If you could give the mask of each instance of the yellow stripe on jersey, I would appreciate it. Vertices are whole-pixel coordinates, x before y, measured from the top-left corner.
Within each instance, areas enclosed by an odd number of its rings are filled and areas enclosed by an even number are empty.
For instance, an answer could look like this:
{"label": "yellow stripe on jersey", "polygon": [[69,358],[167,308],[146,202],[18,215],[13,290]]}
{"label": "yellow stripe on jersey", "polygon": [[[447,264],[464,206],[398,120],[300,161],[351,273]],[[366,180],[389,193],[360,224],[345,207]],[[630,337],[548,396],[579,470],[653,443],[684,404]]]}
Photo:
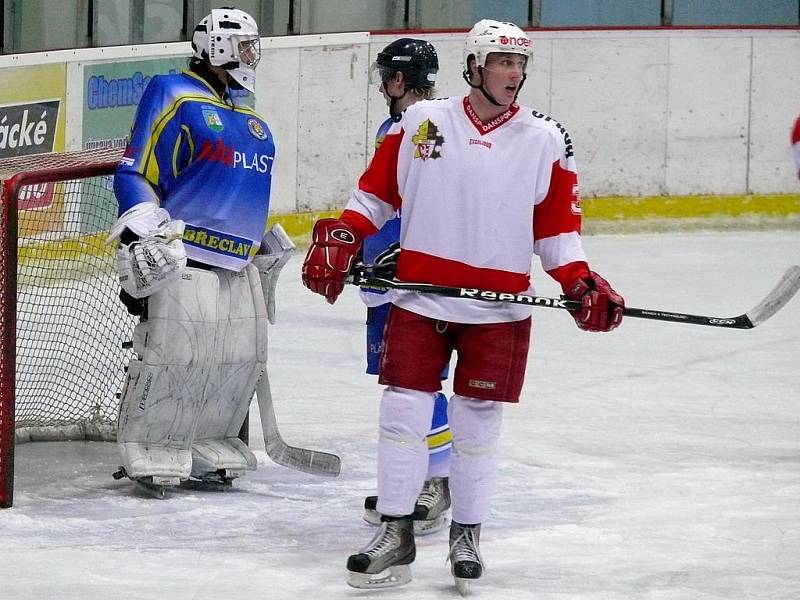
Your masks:
{"label": "yellow stripe on jersey", "polygon": [[186,134],[187,143],[189,148],[189,163],[192,163],[194,160],[194,156],[195,148],[193,140],[190,129],[186,125],[182,125],[182,128],[185,130]]}
{"label": "yellow stripe on jersey", "polygon": [[[182,141],[182,135],[179,135],[176,139],[173,147],[172,158],[172,169],[173,177],[177,177],[179,173],[177,164],[179,151]],[[181,126],[182,134],[185,126]]]}
{"label": "yellow stripe on jersey", "polygon": [[185,140],[189,149],[189,165],[194,161],[194,143],[191,135],[191,131],[186,124],[181,125],[182,134],[177,138],[173,149],[172,160],[172,164],[173,176],[176,177],[179,175],[178,160],[180,149],[183,141]]}

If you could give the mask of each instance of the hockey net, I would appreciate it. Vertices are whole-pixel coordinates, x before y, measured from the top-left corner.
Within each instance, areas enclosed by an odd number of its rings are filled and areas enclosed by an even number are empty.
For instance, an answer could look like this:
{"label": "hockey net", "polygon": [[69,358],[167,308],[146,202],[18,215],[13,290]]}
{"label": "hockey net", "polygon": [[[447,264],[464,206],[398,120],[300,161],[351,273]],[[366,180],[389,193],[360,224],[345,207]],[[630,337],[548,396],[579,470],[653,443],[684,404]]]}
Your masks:
{"label": "hockey net", "polygon": [[130,339],[135,322],[119,301],[114,252],[105,242],[109,227],[116,218],[117,204],[112,191],[112,175],[122,152],[118,149],[99,150],[31,156],[0,160],[0,184],[3,193],[0,211],[0,340],[3,346],[0,361],[0,507],[10,506],[13,493],[14,441],[86,439],[114,440],[118,401],[126,366],[132,352],[122,344]]}

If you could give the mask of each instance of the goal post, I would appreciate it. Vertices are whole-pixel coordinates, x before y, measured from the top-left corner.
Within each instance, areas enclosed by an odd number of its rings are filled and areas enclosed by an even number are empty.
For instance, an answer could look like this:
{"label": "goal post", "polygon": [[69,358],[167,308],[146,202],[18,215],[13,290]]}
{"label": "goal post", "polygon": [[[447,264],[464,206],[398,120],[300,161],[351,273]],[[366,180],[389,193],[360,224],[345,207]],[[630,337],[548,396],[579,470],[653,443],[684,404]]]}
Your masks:
{"label": "goal post", "polygon": [[128,348],[135,322],[119,300],[114,251],[105,241],[109,228],[117,216],[117,204],[112,191],[113,174],[123,150],[119,149],[97,150],[25,156],[0,160],[0,183],[3,203],[0,207],[0,435],[0,508],[12,506],[14,486],[14,444],[20,441],[85,439],[114,440],[119,391],[124,378],[124,369],[133,351]]}

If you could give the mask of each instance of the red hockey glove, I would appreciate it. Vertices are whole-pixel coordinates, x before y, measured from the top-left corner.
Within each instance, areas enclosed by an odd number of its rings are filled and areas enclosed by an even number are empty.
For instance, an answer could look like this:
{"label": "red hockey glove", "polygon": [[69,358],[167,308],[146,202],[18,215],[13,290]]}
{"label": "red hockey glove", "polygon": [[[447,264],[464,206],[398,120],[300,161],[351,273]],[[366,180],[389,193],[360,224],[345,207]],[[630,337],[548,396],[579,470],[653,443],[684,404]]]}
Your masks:
{"label": "red hockey glove", "polygon": [[615,328],[621,323],[625,304],[623,299],[611,286],[607,281],[591,270],[588,277],[576,280],[566,287],[565,294],[568,299],[581,301],[582,309],[570,311],[579,328],[587,331],[600,332],[609,331]]}
{"label": "red hockey glove", "polygon": [[311,243],[302,267],[302,280],[304,285],[312,291],[324,296],[330,304],[334,303],[344,288],[344,279],[352,267],[353,261],[360,247],[359,236],[351,227],[341,220],[327,217],[316,222],[313,229]]}

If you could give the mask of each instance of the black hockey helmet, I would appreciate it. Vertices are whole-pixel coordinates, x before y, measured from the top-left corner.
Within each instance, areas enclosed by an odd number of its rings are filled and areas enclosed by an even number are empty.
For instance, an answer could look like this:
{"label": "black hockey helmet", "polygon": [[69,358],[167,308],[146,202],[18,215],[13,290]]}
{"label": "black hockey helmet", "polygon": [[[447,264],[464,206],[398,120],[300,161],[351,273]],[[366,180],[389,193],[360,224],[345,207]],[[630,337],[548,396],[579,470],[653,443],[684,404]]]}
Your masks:
{"label": "black hockey helmet", "polygon": [[400,38],[387,45],[378,55],[373,67],[378,72],[381,82],[385,82],[397,72],[403,72],[406,83],[406,89],[428,89],[434,86],[439,65],[436,51],[432,44],[425,40],[409,38]]}

